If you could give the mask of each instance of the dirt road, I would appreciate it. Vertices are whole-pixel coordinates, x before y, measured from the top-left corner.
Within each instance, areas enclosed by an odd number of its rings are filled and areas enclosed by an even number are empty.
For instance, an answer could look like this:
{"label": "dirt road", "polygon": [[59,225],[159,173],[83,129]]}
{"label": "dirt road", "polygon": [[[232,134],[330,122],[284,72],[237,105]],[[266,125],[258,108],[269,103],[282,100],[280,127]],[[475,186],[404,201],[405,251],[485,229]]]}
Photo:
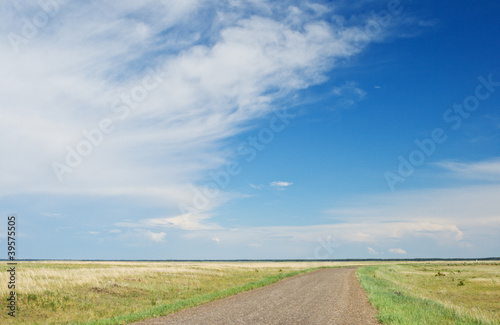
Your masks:
{"label": "dirt road", "polygon": [[325,324],[379,324],[375,318],[376,313],[369,303],[355,275],[355,268],[332,268],[320,270],[286,279],[272,285],[243,293],[183,311],[167,316],[141,322],[136,324],[184,324],[188,325],[253,324],[285,324],[289,325],[296,324],[318,325]]}

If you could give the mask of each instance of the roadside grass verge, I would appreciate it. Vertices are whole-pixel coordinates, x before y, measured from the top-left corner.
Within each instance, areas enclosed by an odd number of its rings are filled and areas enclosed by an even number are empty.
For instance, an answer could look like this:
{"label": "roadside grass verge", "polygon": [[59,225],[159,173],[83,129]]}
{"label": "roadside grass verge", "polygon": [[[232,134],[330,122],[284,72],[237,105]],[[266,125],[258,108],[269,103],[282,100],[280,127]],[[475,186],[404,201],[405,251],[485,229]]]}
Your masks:
{"label": "roadside grass verge", "polygon": [[430,264],[370,266],[357,269],[357,274],[362,286],[367,293],[371,304],[379,311],[377,316],[382,323],[389,324],[500,324],[500,263],[454,263],[440,264]]}

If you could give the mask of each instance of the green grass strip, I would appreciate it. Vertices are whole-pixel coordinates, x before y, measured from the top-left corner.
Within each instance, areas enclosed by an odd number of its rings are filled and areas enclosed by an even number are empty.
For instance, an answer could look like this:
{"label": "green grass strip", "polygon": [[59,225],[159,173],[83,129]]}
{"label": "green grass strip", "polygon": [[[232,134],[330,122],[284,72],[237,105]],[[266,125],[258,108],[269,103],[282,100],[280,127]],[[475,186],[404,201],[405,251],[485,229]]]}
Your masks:
{"label": "green grass strip", "polygon": [[190,308],[216,300],[224,298],[242,292],[266,286],[274,283],[286,278],[309,272],[323,268],[324,267],[320,267],[269,276],[257,281],[252,282],[239,286],[212,293],[181,300],[168,304],[153,307],[139,312],[122,315],[111,318],[88,322],[77,322],[72,324],[126,324],[156,317],[163,316],[185,309]]}
{"label": "green grass strip", "polygon": [[403,288],[388,280],[377,277],[376,271],[385,266],[371,266],[357,269],[358,277],[363,288],[368,294],[368,298],[370,302],[379,312],[377,316],[380,321],[385,324],[471,324],[489,324],[476,319],[461,315],[456,311],[441,304],[433,300],[417,297]]}

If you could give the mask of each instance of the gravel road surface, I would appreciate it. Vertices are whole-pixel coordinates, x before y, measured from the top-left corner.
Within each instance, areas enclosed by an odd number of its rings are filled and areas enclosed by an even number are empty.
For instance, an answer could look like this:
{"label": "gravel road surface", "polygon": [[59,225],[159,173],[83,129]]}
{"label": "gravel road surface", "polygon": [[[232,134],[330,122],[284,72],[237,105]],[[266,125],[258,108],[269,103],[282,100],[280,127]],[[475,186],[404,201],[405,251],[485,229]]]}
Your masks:
{"label": "gravel road surface", "polygon": [[379,324],[375,317],[376,312],[369,302],[355,275],[355,268],[328,268],[285,279],[272,285],[245,292],[193,308],[184,310],[170,315],[141,322],[136,324],[178,324],[193,325],[250,324],[254,325],[263,324],[284,324],[288,325],[299,324],[315,325],[326,324],[352,324],[361,325]]}

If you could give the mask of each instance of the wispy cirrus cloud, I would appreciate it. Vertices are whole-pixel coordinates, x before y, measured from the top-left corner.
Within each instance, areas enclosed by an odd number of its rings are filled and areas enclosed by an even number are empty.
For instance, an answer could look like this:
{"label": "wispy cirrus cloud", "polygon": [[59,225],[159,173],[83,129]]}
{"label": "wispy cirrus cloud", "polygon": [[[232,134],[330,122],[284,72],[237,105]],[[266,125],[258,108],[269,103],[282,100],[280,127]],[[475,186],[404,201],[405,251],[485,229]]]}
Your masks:
{"label": "wispy cirrus cloud", "polygon": [[472,179],[481,180],[500,181],[500,158],[496,158],[485,161],[474,162],[468,163],[464,163],[453,161],[444,161],[436,163],[436,165],[452,173],[453,177]]}
{"label": "wispy cirrus cloud", "polygon": [[198,213],[195,214],[188,213],[172,217],[156,218],[144,219],[137,222],[119,222],[115,224],[115,226],[129,228],[152,228],[176,228],[186,230],[216,229],[220,227],[215,224],[211,223],[204,222],[208,219],[210,219],[210,215]]}
{"label": "wispy cirrus cloud", "polygon": [[[367,25],[374,22],[367,16],[362,16],[348,25],[330,18],[334,7],[312,2],[232,1],[225,3],[197,0],[160,2],[149,0],[141,2],[128,1],[105,3],[96,1],[60,3],[58,10],[36,34],[16,49],[7,37],[0,44],[3,59],[0,63],[0,155],[10,158],[0,160],[0,170],[4,171],[0,185],[0,196],[48,195],[55,198],[71,195],[74,199],[84,202],[90,198],[120,197],[124,205],[136,204],[163,208],[162,217],[127,216],[140,228],[155,227],[190,229],[204,229],[216,227],[210,220],[212,210],[234,196],[226,192],[209,202],[199,215],[177,211],[179,204],[191,205],[208,170],[214,170],[228,162],[235,148],[223,148],[227,140],[248,129],[252,122],[267,116],[277,107],[289,105],[290,95],[325,81],[329,73],[349,58],[362,52],[367,45],[386,36],[384,27],[367,34]],[[14,33],[23,37],[24,17],[30,20],[42,9],[36,1],[8,1],[1,4],[0,19],[0,35]],[[88,135],[99,128],[103,120],[108,121],[109,131],[94,145]],[[70,167],[59,177],[54,168],[54,162]],[[291,186],[289,182],[277,182],[272,186],[281,189]],[[82,159],[76,166],[69,166],[77,153]]]}
{"label": "wispy cirrus cloud", "polygon": [[[1,193],[43,191],[50,191],[62,187],[66,191],[91,191],[95,188],[114,190],[126,186],[135,188],[139,194],[144,187],[172,188],[184,183],[197,181],[201,171],[218,167],[227,159],[219,149],[220,141],[238,133],[246,123],[271,111],[273,102],[289,93],[325,81],[323,73],[334,67],[336,60],[358,54],[363,48],[357,37],[361,26],[338,28],[299,6],[283,15],[276,15],[277,5],[266,1],[257,3],[241,1],[231,6],[212,6],[209,2],[192,0],[160,3],[151,0],[141,4],[130,1],[103,6],[101,2],[72,3],[62,8],[52,22],[16,54],[7,42],[0,45],[5,58],[0,66],[2,75],[0,103],[2,108],[1,132],[2,140],[0,152],[11,159],[2,161],[0,168],[11,171],[2,182]],[[68,154],[67,145],[74,149],[80,140],[85,139],[81,132],[95,128],[102,118],[111,118],[116,129],[71,173],[65,174],[64,185],[59,185],[50,166],[53,161],[64,163]],[[147,73],[147,67],[161,71],[162,82],[122,120],[112,105],[141,83]],[[3,18],[33,11],[34,1],[21,4],[4,4]],[[21,19],[15,25],[2,18],[1,32],[5,33],[22,30]],[[241,4],[253,7],[254,16],[233,15]],[[8,175],[25,175],[22,179]],[[33,183],[44,184],[38,188]]]}
{"label": "wispy cirrus cloud", "polygon": [[356,104],[366,96],[366,91],[358,87],[356,83],[352,82],[347,82],[341,86],[336,87],[331,91],[334,96],[334,100],[332,105],[333,109],[347,109],[355,107]]}
{"label": "wispy cirrus cloud", "polygon": [[138,228],[134,229],[131,229],[125,232],[119,234],[117,237],[124,241],[130,246],[144,246],[150,243],[161,243],[165,241],[167,234],[164,232],[155,232],[148,229],[143,229]]}

